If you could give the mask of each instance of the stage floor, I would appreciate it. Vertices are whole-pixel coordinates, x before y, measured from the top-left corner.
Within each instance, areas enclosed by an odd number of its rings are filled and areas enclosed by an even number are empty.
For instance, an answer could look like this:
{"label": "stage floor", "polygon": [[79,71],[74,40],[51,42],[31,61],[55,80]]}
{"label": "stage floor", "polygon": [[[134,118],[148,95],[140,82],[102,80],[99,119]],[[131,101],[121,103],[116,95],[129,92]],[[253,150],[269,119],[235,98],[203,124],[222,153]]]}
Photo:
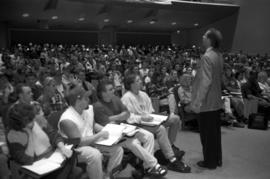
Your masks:
{"label": "stage floor", "polygon": [[[223,160],[223,166],[214,170],[205,170],[200,168],[196,166],[197,161],[202,160],[201,147],[198,133],[187,131],[180,131],[178,134],[176,145],[180,147],[181,149],[186,151],[185,159],[186,163],[192,167],[192,173],[188,174],[183,174],[169,171],[165,178],[172,179],[270,179],[270,128],[266,131],[243,128],[226,127],[222,127],[222,138]],[[130,171],[130,167],[127,167],[127,169],[120,173],[117,178],[128,178]]]}

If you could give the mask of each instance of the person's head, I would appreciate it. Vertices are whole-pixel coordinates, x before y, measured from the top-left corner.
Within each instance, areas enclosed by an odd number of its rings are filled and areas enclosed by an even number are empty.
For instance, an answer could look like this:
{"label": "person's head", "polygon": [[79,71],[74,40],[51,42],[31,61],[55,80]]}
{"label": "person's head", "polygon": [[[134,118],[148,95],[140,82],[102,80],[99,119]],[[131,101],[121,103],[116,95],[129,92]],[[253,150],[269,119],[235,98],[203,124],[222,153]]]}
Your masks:
{"label": "person's head", "polygon": [[34,106],[33,106],[29,104],[24,104],[26,103],[21,104],[15,103],[9,110],[7,115],[9,123],[9,127],[12,129],[17,130],[21,130],[27,128],[31,129],[33,128],[35,115]]}
{"label": "person's head", "polygon": [[18,95],[19,101],[23,103],[30,104],[33,99],[33,94],[31,89],[28,85],[21,83],[17,85],[16,88],[16,94]]}
{"label": "person's head", "polygon": [[100,82],[97,87],[97,94],[98,98],[102,100],[110,102],[112,98],[113,98],[115,90],[114,89],[114,85],[112,81],[105,79],[101,81]]}
{"label": "person's head", "polygon": [[56,82],[53,77],[46,77],[43,84],[44,84],[44,93],[46,93],[50,96],[53,96],[55,94],[56,88]]}
{"label": "person's head", "polygon": [[161,73],[164,74],[168,73],[167,72],[167,67],[165,66],[164,65],[161,69]]}
{"label": "person's head", "polygon": [[142,85],[142,82],[140,76],[138,74],[132,73],[133,74],[129,74],[125,77],[124,81],[124,85],[126,90],[131,91],[136,93],[137,92],[141,89]]}
{"label": "person's head", "polygon": [[132,67],[134,73],[139,74],[139,68],[136,64],[134,67],[133,65],[133,69]]}
{"label": "person's head", "polygon": [[37,78],[35,74],[33,73],[28,73],[26,76],[26,83],[30,86],[34,86],[37,80]]}
{"label": "person's head", "polygon": [[257,81],[258,73],[255,71],[250,71],[248,80],[251,82],[256,82]]}
{"label": "person's head", "polygon": [[104,75],[106,74],[106,69],[105,65],[100,63],[99,65],[99,69],[98,67],[100,73]]}
{"label": "person's head", "polygon": [[264,83],[267,81],[268,77],[267,73],[264,71],[262,71],[258,73],[258,81]]}
{"label": "person's head", "polygon": [[203,36],[203,46],[206,48],[213,47],[215,49],[219,49],[220,47],[220,46],[222,39],[222,35],[219,30],[212,28],[210,28],[210,29],[206,31],[206,32]]}
{"label": "person's head", "polygon": [[191,87],[192,80],[192,76],[189,74],[183,74],[181,77],[180,82],[181,86],[185,87],[183,88],[187,88]]}
{"label": "person's head", "polygon": [[175,70],[178,71],[180,70],[180,64],[177,63],[175,66]]}
{"label": "person's head", "polygon": [[178,74],[176,70],[172,70],[171,73],[171,77],[176,78],[178,78]]}
{"label": "person's head", "polygon": [[80,70],[77,74],[78,78],[82,81],[85,81],[86,75],[84,70]]}
{"label": "person's head", "polygon": [[92,93],[93,92],[89,89],[84,89],[84,87],[80,85],[72,85],[68,91],[66,95],[66,98],[69,105],[72,106],[77,109],[82,110],[87,109],[89,105],[89,97]]}

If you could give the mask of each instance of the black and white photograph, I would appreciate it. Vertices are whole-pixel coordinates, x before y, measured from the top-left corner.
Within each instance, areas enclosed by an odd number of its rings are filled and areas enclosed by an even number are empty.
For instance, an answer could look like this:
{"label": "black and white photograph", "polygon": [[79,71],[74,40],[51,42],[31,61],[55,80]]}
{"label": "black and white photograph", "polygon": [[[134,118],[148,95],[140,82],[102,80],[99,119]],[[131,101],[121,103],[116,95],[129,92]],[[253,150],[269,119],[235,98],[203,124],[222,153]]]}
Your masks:
{"label": "black and white photograph", "polygon": [[0,0],[0,179],[270,179],[270,18],[270,0],[264,0],[29,0]]}

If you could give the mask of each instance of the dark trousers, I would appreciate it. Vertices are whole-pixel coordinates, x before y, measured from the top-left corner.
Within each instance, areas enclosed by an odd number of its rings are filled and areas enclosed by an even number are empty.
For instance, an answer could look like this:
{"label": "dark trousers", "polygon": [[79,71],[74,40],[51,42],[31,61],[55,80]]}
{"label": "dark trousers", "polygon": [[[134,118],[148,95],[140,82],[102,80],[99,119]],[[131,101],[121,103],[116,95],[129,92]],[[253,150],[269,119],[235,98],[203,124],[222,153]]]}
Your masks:
{"label": "dark trousers", "polygon": [[202,145],[204,160],[205,165],[208,167],[214,168],[218,166],[217,165],[222,163],[222,159],[221,138],[221,127],[220,110],[217,111],[203,112],[199,114],[199,118],[198,120],[200,133],[200,137]]}

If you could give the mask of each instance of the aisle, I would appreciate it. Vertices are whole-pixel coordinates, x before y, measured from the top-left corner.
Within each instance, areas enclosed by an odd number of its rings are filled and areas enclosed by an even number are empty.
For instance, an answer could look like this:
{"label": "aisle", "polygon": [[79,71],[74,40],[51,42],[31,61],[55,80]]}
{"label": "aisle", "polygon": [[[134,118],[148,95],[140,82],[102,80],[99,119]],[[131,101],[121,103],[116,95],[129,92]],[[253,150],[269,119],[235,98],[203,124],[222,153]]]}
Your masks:
{"label": "aisle", "polygon": [[267,131],[253,130],[245,128],[222,128],[223,157],[223,167],[215,170],[202,170],[196,166],[196,162],[202,159],[201,152],[201,147],[198,133],[195,133],[187,131],[179,132],[176,144],[186,151],[185,160],[192,168],[192,174],[183,174],[170,171],[165,178],[172,179],[270,179],[270,129]]}

